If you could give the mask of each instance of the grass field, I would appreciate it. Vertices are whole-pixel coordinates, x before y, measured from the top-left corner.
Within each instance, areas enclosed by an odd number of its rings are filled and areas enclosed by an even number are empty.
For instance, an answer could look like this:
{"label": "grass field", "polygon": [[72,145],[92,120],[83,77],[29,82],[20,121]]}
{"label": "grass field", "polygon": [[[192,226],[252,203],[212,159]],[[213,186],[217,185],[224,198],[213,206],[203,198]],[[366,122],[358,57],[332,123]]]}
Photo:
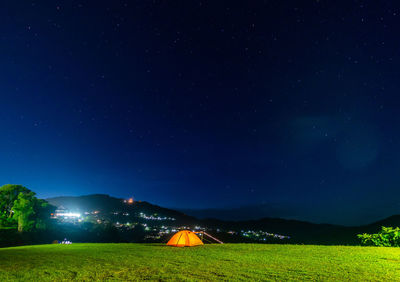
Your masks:
{"label": "grass field", "polygon": [[235,244],[210,245],[188,248],[177,248],[156,244],[73,244],[71,245],[51,245],[29,246],[0,249],[0,281],[17,280],[23,281],[62,280],[170,280],[321,280],[395,281],[400,280],[400,248],[327,246],[276,245]]}

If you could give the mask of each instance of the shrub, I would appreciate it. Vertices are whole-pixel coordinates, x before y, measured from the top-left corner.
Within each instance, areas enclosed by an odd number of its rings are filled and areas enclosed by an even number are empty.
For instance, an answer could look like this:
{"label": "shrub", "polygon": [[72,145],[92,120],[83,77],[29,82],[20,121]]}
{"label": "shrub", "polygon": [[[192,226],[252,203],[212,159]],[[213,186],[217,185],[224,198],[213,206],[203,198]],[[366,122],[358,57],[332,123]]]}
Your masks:
{"label": "shrub", "polygon": [[400,245],[400,228],[398,227],[395,228],[391,227],[383,227],[382,225],[382,230],[375,234],[368,234],[366,233],[362,234],[358,234],[357,236],[361,241],[362,245],[371,246],[397,247],[399,247]]}

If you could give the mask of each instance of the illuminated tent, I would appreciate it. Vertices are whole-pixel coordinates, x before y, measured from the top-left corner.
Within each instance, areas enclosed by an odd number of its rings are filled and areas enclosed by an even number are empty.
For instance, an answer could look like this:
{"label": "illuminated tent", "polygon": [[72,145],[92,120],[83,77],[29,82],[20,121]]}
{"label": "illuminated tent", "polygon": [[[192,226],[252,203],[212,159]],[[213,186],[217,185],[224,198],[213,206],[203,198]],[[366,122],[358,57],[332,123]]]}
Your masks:
{"label": "illuminated tent", "polygon": [[191,231],[185,230],[181,231],[177,233],[168,241],[167,245],[171,246],[182,247],[189,246],[193,246],[204,245],[203,243],[197,235]]}

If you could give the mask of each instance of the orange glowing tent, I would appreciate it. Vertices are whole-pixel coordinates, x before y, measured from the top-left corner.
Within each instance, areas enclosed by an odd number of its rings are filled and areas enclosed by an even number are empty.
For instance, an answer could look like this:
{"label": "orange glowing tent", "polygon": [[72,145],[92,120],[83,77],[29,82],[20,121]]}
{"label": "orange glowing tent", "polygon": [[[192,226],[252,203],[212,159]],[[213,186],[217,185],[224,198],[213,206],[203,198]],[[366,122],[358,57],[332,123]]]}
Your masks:
{"label": "orange glowing tent", "polygon": [[180,247],[204,245],[202,241],[200,239],[194,232],[186,230],[183,230],[178,232],[168,241],[167,245],[172,246]]}

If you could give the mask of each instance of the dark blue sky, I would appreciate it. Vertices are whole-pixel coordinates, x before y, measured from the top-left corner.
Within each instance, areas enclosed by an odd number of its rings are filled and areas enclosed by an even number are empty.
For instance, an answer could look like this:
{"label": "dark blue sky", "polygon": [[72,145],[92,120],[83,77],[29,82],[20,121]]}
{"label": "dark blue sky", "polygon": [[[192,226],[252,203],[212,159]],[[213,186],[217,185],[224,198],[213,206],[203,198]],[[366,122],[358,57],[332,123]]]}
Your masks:
{"label": "dark blue sky", "polygon": [[261,203],[273,205],[292,212],[275,215],[313,220],[346,223],[368,221],[399,212],[400,180],[400,114],[400,71],[400,6],[395,8],[396,1],[322,1],[211,1],[8,1],[0,4],[0,182],[22,184],[37,192],[40,197],[105,193],[121,197],[131,196],[165,206],[191,208],[226,207]]}

